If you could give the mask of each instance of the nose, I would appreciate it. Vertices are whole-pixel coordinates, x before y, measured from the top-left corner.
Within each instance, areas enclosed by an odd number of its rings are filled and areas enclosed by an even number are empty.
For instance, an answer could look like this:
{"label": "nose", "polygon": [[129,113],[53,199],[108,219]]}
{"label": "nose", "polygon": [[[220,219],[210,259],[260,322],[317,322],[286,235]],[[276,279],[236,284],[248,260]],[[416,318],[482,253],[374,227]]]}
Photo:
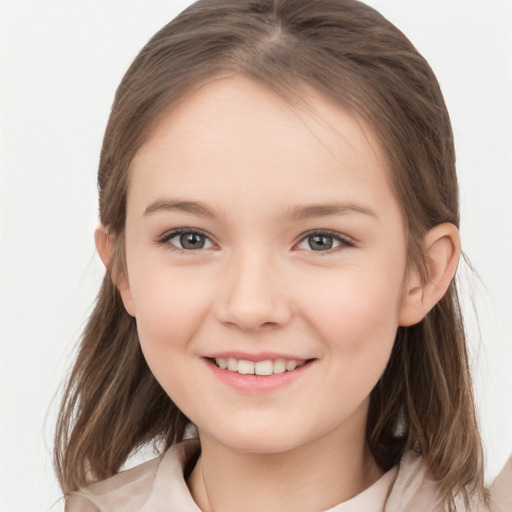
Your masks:
{"label": "nose", "polygon": [[283,276],[275,265],[268,259],[250,250],[249,254],[240,255],[230,261],[219,291],[219,300],[216,310],[217,319],[222,323],[230,327],[235,327],[245,331],[258,331],[282,327],[288,323],[292,314],[291,306]]}

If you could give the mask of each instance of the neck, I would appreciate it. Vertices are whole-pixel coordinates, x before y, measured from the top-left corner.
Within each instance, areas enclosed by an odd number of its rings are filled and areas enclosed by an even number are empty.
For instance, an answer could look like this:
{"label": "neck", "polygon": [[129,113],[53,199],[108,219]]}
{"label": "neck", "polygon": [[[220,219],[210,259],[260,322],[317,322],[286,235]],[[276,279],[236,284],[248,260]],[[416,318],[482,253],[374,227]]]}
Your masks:
{"label": "neck", "polygon": [[298,512],[328,509],[357,495],[376,481],[382,474],[365,447],[364,435],[357,438],[345,432],[333,432],[313,441],[282,453],[240,453],[221,445],[204,433],[200,433],[202,454],[188,482],[193,498],[204,512],[222,512],[236,510],[248,512],[264,510],[268,512],[291,510]]}

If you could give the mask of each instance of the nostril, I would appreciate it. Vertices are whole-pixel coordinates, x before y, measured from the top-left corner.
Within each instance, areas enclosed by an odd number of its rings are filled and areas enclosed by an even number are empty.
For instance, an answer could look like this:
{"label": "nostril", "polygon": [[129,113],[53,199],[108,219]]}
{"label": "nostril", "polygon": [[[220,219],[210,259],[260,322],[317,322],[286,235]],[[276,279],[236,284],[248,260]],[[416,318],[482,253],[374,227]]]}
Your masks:
{"label": "nostril", "polygon": [[277,327],[279,324],[276,322],[266,322],[262,324],[259,329],[263,330],[266,329],[271,329]]}

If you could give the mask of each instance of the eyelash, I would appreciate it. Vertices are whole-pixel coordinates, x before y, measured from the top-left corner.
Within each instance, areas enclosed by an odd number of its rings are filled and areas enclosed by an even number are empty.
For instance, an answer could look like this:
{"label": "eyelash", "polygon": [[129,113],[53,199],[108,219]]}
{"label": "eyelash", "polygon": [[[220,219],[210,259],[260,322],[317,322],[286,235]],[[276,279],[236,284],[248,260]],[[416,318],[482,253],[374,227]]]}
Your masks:
{"label": "eyelash", "polygon": [[166,233],[156,241],[163,245],[167,244],[172,250],[174,250],[185,253],[189,253],[199,251],[199,249],[186,249],[182,248],[170,243],[170,240],[181,235],[186,234],[198,235],[203,237],[207,240],[212,244],[214,244],[211,239],[209,235],[202,231],[196,229],[190,228],[179,228]]}
{"label": "eyelash", "polygon": [[[339,246],[334,247],[323,251],[315,251],[311,248],[311,252],[323,253],[326,254],[331,253],[341,247],[354,247],[355,243],[352,239],[339,233],[328,230],[312,230],[301,235],[300,239],[293,245],[295,246],[306,241],[310,237],[315,236],[326,237],[330,237],[339,242]],[[185,253],[189,253],[197,251],[199,252],[203,247],[199,249],[186,249],[170,243],[170,240],[184,234],[198,235],[208,240],[213,246],[214,244],[209,235],[202,231],[191,228],[179,228],[166,233],[156,241],[163,245],[165,244],[169,246],[174,250]]]}
{"label": "eyelash", "polygon": [[332,237],[335,241],[339,242],[339,246],[331,248],[327,250],[323,251],[313,251],[311,248],[311,252],[316,252],[320,253],[327,254],[331,253],[342,247],[354,247],[355,243],[352,239],[346,236],[336,232],[328,230],[313,230],[302,235],[296,245],[300,243],[305,242],[308,238],[313,236],[328,237]]}

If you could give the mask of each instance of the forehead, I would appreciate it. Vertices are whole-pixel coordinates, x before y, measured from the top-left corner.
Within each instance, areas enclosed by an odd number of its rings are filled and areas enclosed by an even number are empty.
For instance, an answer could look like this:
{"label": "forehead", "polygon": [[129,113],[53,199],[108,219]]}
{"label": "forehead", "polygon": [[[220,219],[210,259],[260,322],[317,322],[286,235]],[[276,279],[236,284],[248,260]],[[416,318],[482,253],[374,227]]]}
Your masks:
{"label": "forehead", "polygon": [[134,196],[144,192],[147,200],[155,200],[157,195],[167,188],[175,188],[182,195],[195,194],[197,199],[215,200],[212,194],[222,188],[222,194],[217,194],[219,201],[230,199],[231,206],[246,201],[257,203],[260,197],[273,197],[276,203],[283,206],[288,202],[304,202],[338,198],[343,201],[362,194],[371,203],[393,199],[388,180],[388,170],[372,130],[361,120],[330,100],[310,89],[303,88],[303,103],[294,106],[263,85],[243,77],[237,76],[210,81],[183,99],[166,114],[153,133],[136,154],[131,167],[132,177],[128,203],[134,205]]}

